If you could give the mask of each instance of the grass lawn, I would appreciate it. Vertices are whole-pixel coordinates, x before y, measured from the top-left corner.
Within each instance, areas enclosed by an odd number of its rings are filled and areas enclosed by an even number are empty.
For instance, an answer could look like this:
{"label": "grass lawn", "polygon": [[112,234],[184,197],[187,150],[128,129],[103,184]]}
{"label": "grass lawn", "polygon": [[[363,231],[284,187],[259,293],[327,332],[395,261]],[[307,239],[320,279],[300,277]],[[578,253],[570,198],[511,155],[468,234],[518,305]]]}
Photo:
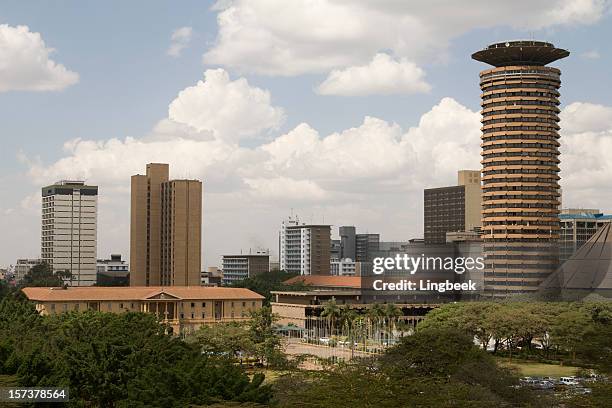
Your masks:
{"label": "grass lawn", "polygon": [[511,363],[508,358],[497,358],[498,363],[502,366],[516,368],[521,376],[543,377],[546,376],[556,378],[564,376],[573,376],[581,368],[570,366],[564,366],[552,364],[547,364],[513,359]]}

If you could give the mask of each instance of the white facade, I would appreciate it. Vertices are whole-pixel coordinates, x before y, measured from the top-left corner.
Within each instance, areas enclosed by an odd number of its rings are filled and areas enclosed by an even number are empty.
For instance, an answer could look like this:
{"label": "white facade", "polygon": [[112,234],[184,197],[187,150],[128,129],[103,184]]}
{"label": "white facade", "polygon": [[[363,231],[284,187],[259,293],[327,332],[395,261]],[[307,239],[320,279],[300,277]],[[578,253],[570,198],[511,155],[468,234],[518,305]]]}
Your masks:
{"label": "white facade", "polygon": [[121,255],[112,254],[110,259],[106,259],[102,260],[101,259],[97,260],[97,273],[125,273],[129,272],[129,266],[128,262],[122,259]]}
{"label": "white facade", "polygon": [[42,222],[41,255],[42,260],[50,265],[53,271],[69,271],[72,275],[71,280],[65,283],[72,286],[90,286],[96,284],[97,226],[97,200],[98,190],[96,186],[86,186],[82,181],[60,181],[54,185],[43,188],[42,193]]}
{"label": "white facade", "polygon": [[303,252],[302,249],[302,228],[289,228],[299,226],[299,220],[297,216],[282,220],[279,242],[280,269],[290,273],[301,273]]}
{"label": "white facade", "polygon": [[335,259],[331,260],[331,276],[361,276],[361,262],[356,262],[349,258],[345,258],[340,260]]}

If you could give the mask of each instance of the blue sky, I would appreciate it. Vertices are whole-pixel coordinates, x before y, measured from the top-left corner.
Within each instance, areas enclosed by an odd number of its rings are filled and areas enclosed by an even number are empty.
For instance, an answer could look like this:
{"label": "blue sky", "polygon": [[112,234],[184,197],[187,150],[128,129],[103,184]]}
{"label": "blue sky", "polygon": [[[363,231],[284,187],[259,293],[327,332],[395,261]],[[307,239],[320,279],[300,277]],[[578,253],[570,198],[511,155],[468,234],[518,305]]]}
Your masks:
{"label": "blue sky", "polygon": [[[399,188],[400,180],[376,194],[376,189],[401,172],[412,172],[409,163],[382,170],[378,177],[350,176],[362,170],[339,164],[310,173],[307,160],[299,171],[285,163],[274,171],[253,157],[263,153],[260,148],[305,123],[317,132],[321,140],[333,133],[361,127],[366,116],[378,118],[391,126],[396,123],[401,130],[383,129],[400,144],[412,127],[422,137],[430,137],[418,122],[445,98],[451,98],[457,105],[444,105],[437,114],[451,116],[444,109],[479,111],[478,73],[485,65],[471,60],[469,54],[489,43],[521,38],[545,40],[572,51],[571,57],[554,64],[563,70],[562,107],[583,102],[570,118],[576,144],[581,133],[596,141],[590,149],[608,145],[610,119],[589,127],[589,109],[609,115],[612,104],[610,69],[612,61],[612,21],[607,0],[534,2],[534,21],[524,23],[509,19],[498,26],[482,23],[480,17],[468,22],[443,17],[439,23],[450,27],[436,27],[436,9],[415,12],[391,0],[377,10],[376,2],[364,1],[364,13],[388,12],[384,7],[400,7],[417,27],[421,22],[424,27],[401,45],[392,37],[387,45],[383,35],[359,51],[359,38],[353,43],[342,39],[344,20],[333,21],[336,9],[325,10],[329,3],[345,8],[344,0],[323,0],[315,2],[328,19],[325,34],[330,40],[307,42],[318,27],[296,26],[295,51],[304,67],[313,59],[317,68],[295,73],[283,63],[273,67],[274,54],[238,52],[220,39],[219,16],[230,8],[247,9],[243,1],[223,2],[214,10],[210,1],[117,1],[95,2],[4,1],[0,7],[0,24],[28,26],[30,33],[40,33],[53,61],[78,74],[79,82],[54,91],[8,90],[0,93],[0,136],[2,144],[0,166],[0,221],[3,232],[0,245],[0,265],[8,265],[18,258],[38,255],[39,223],[35,194],[41,183],[52,183],[57,176],[71,176],[70,166],[58,164],[61,159],[79,154],[62,149],[65,142],[76,139],[104,142],[110,139],[141,138],[151,134],[159,121],[169,117],[169,105],[185,89],[203,79],[205,69],[222,68],[233,82],[245,77],[249,86],[269,93],[268,105],[285,119],[262,124],[259,134],[246,137],[223,136],[220,130],[197,125],[224,141],[231,140],[252,166],[234,173],[218,164],[187,171],[205,182],[205,266],[216,265],[219,254],[255,246],[274,247],[278,225],[292,207],[309,217],[323,217],[335,224],[349,223],[371,231],[379,231],[389,240],[406,239],[420,235],[420,204],[422,187],[453,182],[453,171],[443,165],[430,176],[415,176]],[[386,53],[399,62],[401,58],[422,70],[430,91],[342,96],[317,94],[314,89],[334,71],[367,64],[374,53]],[[88,175],[88,180],[109,193],[111,203],[101,204],[99,256],[127,251],[129,232],[125,210],[129,197],[124,188],[134,167],[145,169],[146,155],[113,178],[96,177],[97,168],[75,168],[73,176]],[[279,6],[279,13],[260,16],[264,27],[248,21],[250,32],[268,34],[286,21],[310,22],[302,6],[289,11]],[[256,211],[262,221],[243,220],[241,238],[233,243],[224,232],[227,207],[241,213]],[[594,185],[568,199],[572,205],[582,204],[577,197],[585,197],[585,205],[611,210],[610,195],[593,195]],[[174,29],[192,27],[191,39],[178,57],[167,55]],[[551,3],[574,12],[562,14],[557,23],[546,24]],[[340,142],[336,150],[343,161],[363,162],[365,156],[344,152]],[[299,194],[278,198],[276,190],[301,191],[304,186],[312,199],[304,200]],[[597,179],[607,174],[609,163],[603,162],[593,170]],[[436,40],[442,45],[427,51],[415,43]],[[108,166],[115,169],[122,166],[107,148]],[[203,61],[203,55],[216,47],[219,56]],[[247,196],[255,209],[235,204]],[[523,11],[533,3],[518,1],[515,7]],[[444,123],[449,133],[467,131]],[[478,156],[456,163],[478,163]],[[435,160],[452,161],[454,157],[436,156]],[[293,50],[292,37],[282,44]],[[187,124],[208,122],[187,118]],[[356,30],[367,33],[371,28],[359,26]],[[202,157],[211,152],[202,144]],[[474,139],[474,152],[478,153],[478,139]],[[394,219],[404,220],[399,228]],[[418,37],[421,31],[432,37]],[[349,134],[344,143],[353,143]],[[207,192],[212,196],[207,208]],[[103,225],[108,221],[121,225]]]}

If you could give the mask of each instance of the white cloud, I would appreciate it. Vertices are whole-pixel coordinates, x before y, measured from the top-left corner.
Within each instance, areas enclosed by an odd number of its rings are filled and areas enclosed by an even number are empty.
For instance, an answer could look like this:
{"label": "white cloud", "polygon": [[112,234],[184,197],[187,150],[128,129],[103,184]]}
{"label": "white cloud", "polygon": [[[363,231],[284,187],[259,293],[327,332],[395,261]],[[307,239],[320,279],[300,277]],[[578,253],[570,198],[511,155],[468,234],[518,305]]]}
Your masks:
{"label": "white cloud", "polygon": [[612,129],[612,107],[596,104],[581,102],[575,102],[566,106],[562,111],[560,115],[562,131],[568,134],[577,134],[589,131],[592,132],[601,132],[607,130]]}
{"label": "white cloud", "polygon": [[598,59],[601,57],[600,53],[596,50],[589,50],[591,51],[587,51],[581,54],[582,57],[586,59]]}
{"label": "white cloud", "polygon": [[241,78],[231,82],[229,76],[223,69],[206,70],[204,81],[200,81],[194,86],[183,89],[169,107],[169,119],[178,123],[185,124],[200,132],[205,131],[213,132],[216,137],[236,142],[240,139],[255,136],[268,129],[276,129],[284,119],[284,111],[280,108],[271,106],[270,92],[249,85],[246,79]]}
{"label": "white cloud", "polygon": [[366,64],[374,54],[387,49],[392,55],[418,63],[426,59],[444,58],[451,40],[474,29],[498,26],[508,26],[521,30],[537,30],[555,26],[594,23],[609,9],[610,0],[516,0],[512,2],[492,2],[488,0],[471,0],[468,8],[462,1],[446,0],[431,2],[420,2],[396,0],[294,0],[289,2],[281,0],[225,0],[216,4],[219,33],[213,46],[204,56],[205,63],[227,66],[245,72],[273,75],[294,75],[325,72],[335,68]]}
{"label": "white cloud", "polygon": [[191,41],[193,31],[191,27],[181,27],[175,30],[174,30],[171,36],[171,44],[167,51],[167,55],[174,57],[179,57],[184,49],[188,47]]}
{"label": "white cloud", "polygon": [[561,153],[561,158],[563,197],[563,207],[598,208],[604,211],[612,212],[612,191],[609,187],[612,176],[612,162],[608,156],[612,149],[612,107],[582,102],[576,102],[565,107],[561,113]]}
{"label": "white cloud", "polygon": [[428,92],[431,88],[424,78],[426,73],[415,64],[404,58],[397,60],[392,59],[388,54],[378,53],[367,65],[353,66],[343,69],[335,70],[330,73],[324,82],[317,87],[317,92],[326,95],[359,96],[380,94],[384,95],[422,93]]}
{"label": "white cloud", "polygon": [[27,26],[10,26],[3,23],[0,27],[0,92],[13,91],[54,91],[61,90],[78,82],[79,78],[77,73],[69,70],[63,65],[57,63],[49,58],[50,54],[55,50],[46,46],[40,34],[36,32],[31,32]]}

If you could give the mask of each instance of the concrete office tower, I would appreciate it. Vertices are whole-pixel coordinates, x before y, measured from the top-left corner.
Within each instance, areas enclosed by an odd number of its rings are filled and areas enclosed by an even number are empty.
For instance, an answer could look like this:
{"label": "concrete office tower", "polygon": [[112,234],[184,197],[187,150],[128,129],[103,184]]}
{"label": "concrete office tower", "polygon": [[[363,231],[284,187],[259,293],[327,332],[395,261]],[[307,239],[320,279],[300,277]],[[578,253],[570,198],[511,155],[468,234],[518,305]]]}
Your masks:
{"label": "concrete office tower", "polygon": [[331,225],[314,225],[300,224],[298,216],[290,217],[282,222],[279,237],[280,269],[290,273],[298,273],[301,275],[330,275]]}
{"label": "concrete office tower", "polygon": [[445,187],[424,189],[424,239],[426,244],[444,244],[446,240],[446,233],[451,232],[473,231],[481,227],[481,217],[482,203],[480,170],[459,170],[458,175],[458,185]]}
{"label": "concrete office tower", "polygon": [[200,286],[201,260],[202,191],[202,183],[197,180],[169,180],[169,168],[168,164],[151,163],[146,166],[146,175],[133,175],[131,181],[131,221],[130,244],[130,286]]}
{"label": "concrete office tower", "polygon": [[483,224],[484,254],[486,258],[485,279],[485,291],[494,296],[500,296],[534,291],[558,266],[559,214],[560,197],[559,180],[559,106],[560,69],[545,66],[569,55],[568,51],[557,48],[552,44],[538,41],[515,41],[495,44],[473,54],[471,58],[495,66],[480,73],[480,86],[482,90],[482,110]]}
{"label": "concrete office tower", "polygon": [[70,181],[64,180],[49,186],[42,188],[42,219],[41,260],[49,264],[54,272],[67,271],[71,273],[71,280],[65,282],[72,286],[90,286],[96,283],[97,225],[97,207],[98,187],[85,185],[84,181]]}
{"label": "concrete office tower", "polygon": [[259,251],[254,254],[226,255],[222,255],[222,261],[223,283],[229,284],[269,272],[270,268],[269,254],[268,251]]}
{"label": "concrete office tower", "polygon": [[356,228],[353,226],[339,226],[340,246],[340,259],[344,259],[348,258],[354,261],[356,258]]}

